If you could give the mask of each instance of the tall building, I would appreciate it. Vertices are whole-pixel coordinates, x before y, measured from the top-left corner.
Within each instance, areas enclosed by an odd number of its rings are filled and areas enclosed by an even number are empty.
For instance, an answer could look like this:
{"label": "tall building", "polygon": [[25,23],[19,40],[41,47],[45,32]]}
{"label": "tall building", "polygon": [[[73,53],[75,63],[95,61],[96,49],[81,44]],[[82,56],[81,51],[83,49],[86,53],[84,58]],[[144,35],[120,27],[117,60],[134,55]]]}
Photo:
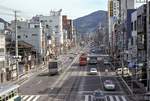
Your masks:
{"label": "tall building", "polygon": [[137,64],[137,11],[134,11],[131,15],[131,31],[132,35],[131,33],[132,36],[129,40],[128,48],[129,52],[129,53],[133,53],[128,55],[130,56],[128,57],[130,61],[131,60],[133,64]]}
{"label": "tall building", "polygon": [[119,0],[120,2],[120,9],[121,21],[124,21],[127,17],[127,9],[134,9],[135,4],[134,6],[134,0]]}
{"label": "tall building", "polygon": [[[121,56],[123,60],[127,60],[128,55],[126,50],[127,48],[128,43],[126,41],[128,37],[127,38],[128,28],[129,26],[127,25],[127,21],[130,21],[127,19],[129,19],[128,15],[129,11],[127,10],[132,9],[134,9],[134,0],[118,0],[119,2],[119,6],[120,4],[119,9],[119,17],[120,15],[119,22],[119,28],[117,29],[119,33],[118,32],[117,46],[118,46],[117,49],[119,54],[118,55],[119,59]],[[130,17],[131,19],[131,16]],[[120,54],[121,53],[123,54]]]}
{"label": "tall building", "polygon": [[117,23],[118,25],[119,15],[119,1],[117,0],[109,0],[108,3],[108,11],[109,9],[108,17],[108,21],[109,25],[108,23],[109,29],[109,43],[111,51],[112,56],[115,50],[116,43],[117,37],[116,39],[117,35],[115,31],[115,27]]}
{"label": "tall building", "polygon": [[[145,4],[141,6],[137,9],[137,54],[138,52],[137,56],[137,60],[138,64],[143,64],[142,71],[142,79],[145,79],[146,77],[146,69],[147,63],[146,65],[147,59],[147,37],[146,26],[147,28],[146,23],[146,19],[147,15],[146,17],[147,5]],[[146,82],[144,81],[143,82],[146,86]]]}

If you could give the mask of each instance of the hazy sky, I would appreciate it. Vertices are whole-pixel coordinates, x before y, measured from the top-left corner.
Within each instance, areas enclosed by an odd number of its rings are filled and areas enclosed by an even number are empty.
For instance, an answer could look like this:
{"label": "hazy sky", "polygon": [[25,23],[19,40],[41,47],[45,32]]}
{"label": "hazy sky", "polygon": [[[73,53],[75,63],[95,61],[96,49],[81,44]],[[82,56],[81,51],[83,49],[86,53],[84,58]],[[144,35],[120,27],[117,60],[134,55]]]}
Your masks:
{"label": "hazy sky", "polygon": [[[57,10],[62,9],[63,11],[61,12],[65,15],[67,15],[70,16],[68,17],[73,19],[75,18],[83,16],[90,13],[94,11],[101,10],[107,10],[107,0],[0,0],[0,5],[10,8],[11,8],[23,11],[22,12],[21,15],[26,16],[31,16],[37,14],[41,14],[48,15],[50,10]],[[2,12],[7,12],[9,11],[1,10],[0,11],[0,16]]]}

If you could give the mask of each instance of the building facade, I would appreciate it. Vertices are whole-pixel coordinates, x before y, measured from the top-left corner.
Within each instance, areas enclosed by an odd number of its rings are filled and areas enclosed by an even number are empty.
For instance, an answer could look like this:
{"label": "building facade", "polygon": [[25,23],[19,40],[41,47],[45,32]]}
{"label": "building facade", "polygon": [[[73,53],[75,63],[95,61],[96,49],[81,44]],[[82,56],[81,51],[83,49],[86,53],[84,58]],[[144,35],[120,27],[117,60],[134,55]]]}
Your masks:
{"label": "building facade", "polygon": [[[142,70],[142,77],[144,80],[147,76],[146,75],[147,57],[146,59],[147,53],[147,40],[146,40],[147,38],[146,29],[147,31],[146,26],[146,16],[147,6],[145,5],[140,6],[137,10],[137,54],[138,52],[137,56],[137,60],[138,64],[142,64],[143,65]],[[146,86],[146,82],[144,81],[143,82]]]}
{"label": "building facade", "polygon": [[[66,30],[67,34],[67,44],[69,50],[74,44],[74,35],[73,26],[73,22],[70,18],[69,20],[65,14],[63,17],[63,30]],[[64,39],[64,41],[65,41],[65,40]]]}
{"label": "building facade", "polygon": [[[52,43],[53,45],[50,46],[54,46],[54,50],[53,51],[55,52],[52,52],[56,54],[54,55],[58,55],[62,52],[63,48],[62,50],[63,46],[62,48],[63,44],[63,33],[62,18],[62,13],[61,15],[62,10],[58,10],[60,11],[50,11],[50,15],[46,16],[40,15],[35,16],[30,20],[33,22],[38,22],[42,24],[42,26],[45,30],[44,29],[46,36],[46,38],[47,42],[53,42],[52,37],[54,37],[54,42],[55,40],[54,44]],[[49,48],[49,44],[47,43],[47,48],[48,46]]]}
{"label": "building facade", "polygon": [[131,31],[132,35],[130,39],[129,38],[128,50],[129,48],[129,53],[131,53],[133,54],[129,54],[128,60],[129,59],[130,60],[135,64],[137,64],[137,11],[134,11],[131,15],[131,29],[132,33]]}
{"label": "building facade", "polygon": [[[18,36],[18,41],[23,41],[29,44],[31,44],[36,51],[39,56],[41,57],[45,55],[45,43],[44,45],[45,41],[44,39],[43,30],[41,24],[42,23],[34,23],[27,21],[17,21],[17,31],[18,35],[17,38]],[[13,20],[11,24],[13,30],[14,28],[15,30],[15,23]],[[15,41],[15,34],[13,34],[12,39],[13,40]]]}

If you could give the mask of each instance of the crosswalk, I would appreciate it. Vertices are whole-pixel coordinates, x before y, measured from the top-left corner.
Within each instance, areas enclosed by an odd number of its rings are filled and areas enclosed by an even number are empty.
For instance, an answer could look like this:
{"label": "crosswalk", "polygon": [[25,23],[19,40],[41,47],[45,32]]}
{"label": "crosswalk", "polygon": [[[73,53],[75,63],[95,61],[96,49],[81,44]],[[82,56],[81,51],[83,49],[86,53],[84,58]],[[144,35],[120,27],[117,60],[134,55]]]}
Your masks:
{"label": "crosswalk", "polygon": [[37,101],[40,97],[40,95],[21,95],[21,101]]}
{"label": "crosswalk", "polygon": [[[105,96],[105,100],[103,101],[128,101],[126,97],[122,95],[107,95],[109,96]],[[85,95],[84,100],[85,101],[95,101],[93,99],[93,95]]]}
{"label": "crosswalk", "polygon": [[127,101],[126,97],[124,96],[106,96],[106,101]]}

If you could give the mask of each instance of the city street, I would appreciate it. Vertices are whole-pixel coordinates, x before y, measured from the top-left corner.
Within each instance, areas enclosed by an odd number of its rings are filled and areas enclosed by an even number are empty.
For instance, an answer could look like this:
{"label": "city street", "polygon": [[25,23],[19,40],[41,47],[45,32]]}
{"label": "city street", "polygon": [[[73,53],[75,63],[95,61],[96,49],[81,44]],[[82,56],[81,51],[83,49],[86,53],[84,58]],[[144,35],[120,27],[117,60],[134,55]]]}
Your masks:
{"label": "city street", "polygon": [[47,0],[43,1],[37,0],[26,0],[25,2],[18,0],[1,0],[0,11],[0,58],[0,101],[150,101],[150,0],[52,0]]}
{"label": "city street", "polygon": [[[51,76],[48,75],[48,71],[46,70],[34,77],[30,79],[20,87],[20,93],[22,96],[23,101],[93,101],[93,91],[97,90],[99,89],[103,91],[105,95],[105,100],[108,101],[133,101],[129,99],[130,97],[130,92],[120,77],[116,76],[114,72],[112,71],[111,70],[111,65],[104,65],[103,62],[99,62],[99,64],[95,65],[79,66],[78,60],[79,56],[78,54],[73,61],[67,61],[66,65],[66,68],[62,74]],[[116,90],[114,91],[106,91],[103,86],[103,82],[106,80],[113,80],[116,86]],[[97,68],[98,72],[98,74],[96,75],[88,75],[88,73],[91,67],[93,68]],[[106,67],[109,71],[109,72],[107,75],[105,72]]]}

